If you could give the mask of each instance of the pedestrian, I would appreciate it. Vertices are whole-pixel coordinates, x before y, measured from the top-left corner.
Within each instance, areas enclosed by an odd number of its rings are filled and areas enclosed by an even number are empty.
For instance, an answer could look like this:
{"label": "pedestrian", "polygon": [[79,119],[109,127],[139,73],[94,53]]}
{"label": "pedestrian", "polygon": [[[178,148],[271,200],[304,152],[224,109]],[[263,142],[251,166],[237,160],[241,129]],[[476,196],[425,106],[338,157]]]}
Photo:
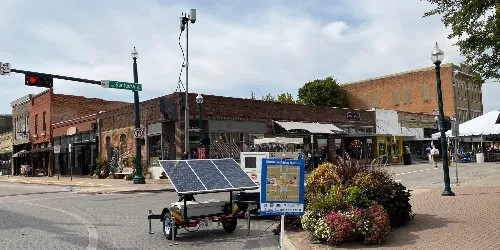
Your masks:
{"label": "pedestrian", "polygon": [[431,150],[430,153],[432,156],[432,158],[434,162],[435,168],[439,167],[437,165],[437,164],[439,160],[439,150],[434,146],[436,145],[433,145]]}
{"label": "pedestrian", "polygon": [[425,150],[426,156],[427,156],[427,160],[430,161],[430,159],[431,149],[429,145],[428,144]]}

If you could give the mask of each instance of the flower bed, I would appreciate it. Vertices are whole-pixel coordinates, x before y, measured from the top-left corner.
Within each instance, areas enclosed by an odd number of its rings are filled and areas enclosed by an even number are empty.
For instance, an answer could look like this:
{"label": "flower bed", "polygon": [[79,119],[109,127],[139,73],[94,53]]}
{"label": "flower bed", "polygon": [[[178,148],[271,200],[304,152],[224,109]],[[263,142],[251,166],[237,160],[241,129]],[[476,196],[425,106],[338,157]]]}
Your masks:
{"label": "flower bed", "polygon": [[394,181],[389,173],[383,169],[375,169],[363,166],[338,163],[337,165],[327,163],[317,167],[306,181],[306,210],[304,215],[300,218],[303,229],[309,231],[316,240],[331,244],[338,244],[346,241],[361,240],[367,244],[379,244],[388,238],[393,227],[403,225],[411,219],[411,206],[409,202],[410,192],[401,184]]}

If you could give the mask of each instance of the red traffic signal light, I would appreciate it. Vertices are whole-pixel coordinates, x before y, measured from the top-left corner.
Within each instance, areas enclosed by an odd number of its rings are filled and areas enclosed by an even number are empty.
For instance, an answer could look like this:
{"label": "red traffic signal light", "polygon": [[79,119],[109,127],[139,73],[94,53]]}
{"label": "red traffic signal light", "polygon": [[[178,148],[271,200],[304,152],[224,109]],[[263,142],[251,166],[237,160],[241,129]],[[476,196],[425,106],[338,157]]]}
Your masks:
{"label": "red traffic signal light", "polygon": [[25,74],[25,85],[32,86],[43,87],[48,88],[52,88],[53,86],[53,78],[45,75],[37,74]]}

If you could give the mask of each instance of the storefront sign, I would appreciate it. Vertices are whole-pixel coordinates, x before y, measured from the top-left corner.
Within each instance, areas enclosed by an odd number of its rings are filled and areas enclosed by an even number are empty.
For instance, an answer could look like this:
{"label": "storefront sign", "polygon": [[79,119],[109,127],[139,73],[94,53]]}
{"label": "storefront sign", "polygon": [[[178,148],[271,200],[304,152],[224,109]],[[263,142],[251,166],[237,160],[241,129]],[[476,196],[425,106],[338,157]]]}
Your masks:
{"label": "storefront sign", "polygon": [[350,121],[361,121],[360,113],[351,112],[347,112],[347,120]]}
{"label": "storefront sign", "polygon": [[75,135],[77,132],[77,128],[75,127],[71,127],[67,129],[67,135]]}
{"label": "storefront sign", "polygon": [[61,147],[59,146],[54,146],[54,152],[55,154],[59,154],[60,152]]}

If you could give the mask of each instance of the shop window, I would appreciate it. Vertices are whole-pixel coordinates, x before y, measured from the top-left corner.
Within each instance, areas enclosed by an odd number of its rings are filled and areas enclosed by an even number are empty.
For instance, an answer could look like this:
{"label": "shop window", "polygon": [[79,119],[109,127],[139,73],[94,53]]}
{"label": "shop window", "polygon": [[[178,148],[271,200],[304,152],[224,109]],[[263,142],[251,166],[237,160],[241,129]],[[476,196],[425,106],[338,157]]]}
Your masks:
{"label": "shop window", "polygon": [[159,160],[162,160],[162,154],[161,149],[162,151],[161,140],[161,135],[154,135],[156,136],[152,136],[148,137],[148,147],[149,153],[148,151],[149,159],[149,165],[151,166],[155,166],[159,165]]}
{"label": "shop window", "polygon": [[378,144],[379,151],[379,155],[385,155],[386,153],[386,142],[384,141],[379,141]]}

